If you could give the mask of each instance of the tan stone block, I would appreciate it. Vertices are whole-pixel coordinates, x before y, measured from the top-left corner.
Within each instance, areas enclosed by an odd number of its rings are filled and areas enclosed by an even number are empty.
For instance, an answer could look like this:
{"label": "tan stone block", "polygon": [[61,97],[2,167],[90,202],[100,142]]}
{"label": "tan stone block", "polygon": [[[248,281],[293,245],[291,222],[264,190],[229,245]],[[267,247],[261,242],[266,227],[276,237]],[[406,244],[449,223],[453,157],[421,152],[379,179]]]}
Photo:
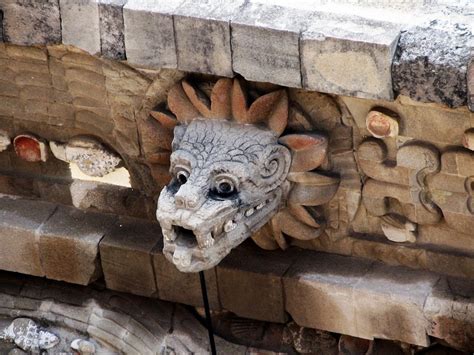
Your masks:
{"label": "tan stone block", "polygon": [[9,57],[17,59],[31,59],[43,61],[47,61],[47,54],[45,49],[37,47],[29,46],[6,45],[6,50]]}
{"label": "tan stone block", "polygon": [[5,116],[11,117],[23,111],[23,108],[21,102],[18,98],[8,97],[4,97],[4,96],[0,99],[2,100],[2,104],[0,106],[0,115]]}
{"label": "tan stone block", "polygon": [[96,132],[96,133],[100,132],[106,134],[112,132],[114,126],[112,121],[105,117],[102,117],[93,112],[89,110],[85,110],[81,109],[82,110],[77,111],[75,117],[75,127],[89,131],[91,133]]}
{"label": "tan stone block", "polygon": [[438,283],[434,286],[433,290],[426,300],[424,308],[424,315],[429,322],[427,333],[431,336],[442,339],[450,345],[454,347],[466,350],[474,350],[474,284],[463,279],[447,278],[441,278]]}
{"label": "tan stone block", "polygon": [[15,76],[21,73],[26,73],[24,72],[33,73],[38,73],[44,75],[49,75],[49,67],[47,62],[32,60],[10,59],[7,64],[9,69],[15,73]]}
{"label": "tan stone block", "polygon": [[286,309],[298,325],[313,328],[345,334],[358,337],[363,337],[359,333],[356,321],[357,308],[353,300],[353,289],[366,275],[372,264],[364,259],[312,252],[308,252],[305,256],[299,258],[290,268],[283,279]]}
{"label": "tan stone block", "polygon": [[115,219],[115,216],[82,211],[68,207],[59,207],[54,214],[40,229],[40,253],[44,271],[47,277],[52,279],[86,285],[100,277],[102,273],[99,259],[99,243],[102,238],[109,230]]}
{"label": "tan stone block", "polygon": [[19,72],[16,77],[16,80],[15,80],[18,85],[31,85],[37,87],[39,86],[44,87],[49,87],[51,86],[51,82],[49,73],[40,73],[32,71],[27,71],[23,72]]}
{"label": "tan stone block", "polygon": [[44,101],[30,100],[29,100],[25,102],[25,114],[36,114],[38,113],[47,115],[48,113],[49,103]]}
{"label": "tan stone block", "polygon": [[21,88],[20,95],[21,99],[25,102],[31,100],[37,100],[49,102],[53,102],[55,98],[54,93],[54,91],[49,87],[27,86],[25,86]]}
{"label": "tan stone block", "polygon": [[[202,307],[203,305],[199,275],[196,273],[182,273],[170,262],[165,257],[162,253],[162,244],[156,246],[152,254],[159,299],[170,301],[196,306]],[[217,278],[215,269],[205,270],[205,276],[209,300],[210,307],[215,310],[220,310],[220,303],[218,293]]]}
{"label": "tan stone block", "polygon": [[273,322],[285,322],[287,318],[285,311],[282,277],[295,259],[297,255],[291,251],[286,252],[261,250],[251,242],[232,251],[217,267],[218,288],[222,307],[242,317]]}
{"label": "tan stone block", "polygon": [[15,199],[7,197],[0,197],[0,269],[5,270],[39,276],[45,276],[42,268],[38,244],[36,235],[37,231],[53,212],[57,205],[44,202],[22,199]]}
{"label": "tan stone block", "polygon": [[402,267],[393,267],[375,263],[373,269],[356,284],[353,291],[353,301],[356,312],[355,322],[357,326],[359,337],[368,338],[377,338],[397,340],[421,346],[429,346],[429,341],[426,335],[427,322],[423,314],[423,304],[431,292],[439,277],[435,274],[423,271],[414,270]]}
{"label": "tan stone block", "polygon": [[152,250],[157,244],[161,242],[161,227],[156,223],[150,223],[144,220],[128,218],[125,217],[120,219],[103,239],[100,243],[100,251],[102,267],[107,287],[110,289],[149,297],[154,295],[157,291],[156,282],[153,269],[152,259],[150,254]]}
{"label": "tan stone block", "polygon": [[[19,96],[19,90],[17,85],[13,83],[8,81],[2,80],[0,80],[0,96],[17,97]],[[3,79],[3,75],[1,75],[2,79]]]}

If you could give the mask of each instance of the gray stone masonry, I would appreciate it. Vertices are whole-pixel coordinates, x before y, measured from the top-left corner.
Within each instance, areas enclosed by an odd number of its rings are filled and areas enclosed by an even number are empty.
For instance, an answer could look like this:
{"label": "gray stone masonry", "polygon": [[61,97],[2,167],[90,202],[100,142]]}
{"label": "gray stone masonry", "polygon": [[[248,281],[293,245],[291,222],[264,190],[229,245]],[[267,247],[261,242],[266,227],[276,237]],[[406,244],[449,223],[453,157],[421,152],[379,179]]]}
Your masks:
{"label": "gray stone masonry", "polygon": [[99,18],[100,34],[101,52],[103,56],[110,59],[121,60],[126,59],[125,51],[124,34],[123,5],[124,6],[128,0],[99,0]]}
{"label": "gray stone masonry", "polygon": [[[369,339],[378,338],[396,340],[422,346],[429,345],[428,335],[441,339],[451,346],[462,349],[474,349],[472,336],[474,329],[474,281],[466,279],[458,279],[434,273],[397,266],[388,266],[375,261],[305,250],[289,249],[284,253],[259,250],[250,241],[235,250],[217,267],[206,272],[211,307],[216,310],[225,309],[238,315],[260,320],[284,322],[287,312],[298,325]],[[181,273],[162,255],[162,237],[158,224],[128,218],[116,219],[110,215],[86,212],[34,200],[16,199],[3,195],[0,199],[0,269],[35,275],[80,284],[89,284],[104,272],[107,287],[141,295],[157,296],[162,299],[197,306],[202,306],[198,274]],[[85,329],[94,336],[104,336],[108,324],[95,317]],[[67,302],[76,303],[75,298],[70,295]],[[24,295],[34,291],[23,288]]]}
{"label": "gray stone masonry", "polygon": [[231,77],[237,73],[249,80],[265,82],[347,96],[388,100],[392,100],[399,94],[424,102],[432,102],[454,107],[468,105],[473,111],[471,81],[468,72],[468,65],[473,44],[474,27],[471,14],[474,9],[472,4],[437,1],[427,3],[414,1],[388,5],[383,2],[360,2],[342,5],[324,1],[308,2],[296,0],[289,3],[276,0],[79,0],[37,0],[25,1],[1,0],[0,8],[4,12],[3,41],[24,45],[59,43],[71,44],[94,54],[117,60],[127,59],[132,66],[152,69],[175,68],[185,71]]}

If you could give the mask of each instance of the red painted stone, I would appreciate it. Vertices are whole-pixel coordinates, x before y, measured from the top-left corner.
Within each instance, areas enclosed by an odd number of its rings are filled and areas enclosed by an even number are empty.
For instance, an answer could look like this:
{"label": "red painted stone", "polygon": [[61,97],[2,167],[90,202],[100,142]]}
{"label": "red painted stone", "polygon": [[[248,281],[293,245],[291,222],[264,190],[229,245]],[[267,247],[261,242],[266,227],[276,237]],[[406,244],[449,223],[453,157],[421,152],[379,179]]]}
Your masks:
{"label": "red painted stone", "polygon": [[33,136],[24,134],[19,136],[15,137],[14,142],[14,148],[17,155],[22,159],[29,162],[35,162],[46,161],[46,152],[44,143],[43,143]]}

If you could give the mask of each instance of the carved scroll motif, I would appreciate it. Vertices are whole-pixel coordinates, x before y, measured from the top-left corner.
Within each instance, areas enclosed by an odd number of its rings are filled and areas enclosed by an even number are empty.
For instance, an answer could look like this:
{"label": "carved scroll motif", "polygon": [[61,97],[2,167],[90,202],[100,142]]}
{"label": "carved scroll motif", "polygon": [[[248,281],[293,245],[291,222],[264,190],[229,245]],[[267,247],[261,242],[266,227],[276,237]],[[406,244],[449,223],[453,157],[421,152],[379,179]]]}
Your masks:
{"label": "carved scroll motif", "polygon": [[441,171],[430,179],[428,185],[433,197],[433,201],[439,206],[448,225],[457,231],[468,234],[472,234],[474,229],[474,153],[466,150],[444,152],[441,158]]}
{"label": "carved scroll motif", "polygon": [[[414,241],[414,233],[415,226],[411,223],[422,224],[435,224],[441,220],[442,214],[431,198],[427,181],[439,171],[440,165],[437,149],[418,143],[404,145],[397,151],[396,162],[386,161],[386,146],[381,140],[367,140],[360,145],[358,149],[359,164],[362,170],[369,178],[365,183],[363,189],[363,202],[368,212],[375,216],[384,217],[382,228],[389,239],[400,241],[399,233],[407,234],[407,240]],[[403,221],[404,216],[409,221]]]}

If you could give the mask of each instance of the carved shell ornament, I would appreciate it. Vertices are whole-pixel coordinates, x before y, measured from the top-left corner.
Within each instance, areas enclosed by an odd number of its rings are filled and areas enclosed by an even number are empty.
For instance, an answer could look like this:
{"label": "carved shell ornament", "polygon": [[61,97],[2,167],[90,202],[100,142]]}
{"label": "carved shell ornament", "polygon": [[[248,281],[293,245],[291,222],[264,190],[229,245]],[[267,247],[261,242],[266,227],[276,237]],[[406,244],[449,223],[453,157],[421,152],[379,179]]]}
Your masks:
{"label": "carved shell ornament", "polygon": [[211,86],[199,85],[183,80],[169,91],[166,109],[152,111],[150,115],[171,132],[175,131],[170,152],[158,152],[152,161],[166,164],[164,157],[169,157],[171,181],[160,193],[156,214],[164,235],[164,255],[183,272],[197,272],[214,267],[235,247],[251,236],[259,246],[268,249],[278,246],[285,249],[288,245],[286,237],[309,240],[318,237],[324,229],[324,220],[316,207],[329,201],[337,191],[340,179],[313,171],[325,161],[328,148],[328,139],[325,134],[314,132],[297,133],[296,127],[308,127],[304,114],[290,104],[286,90],[281,89],[261,95],[245,90],[243,79],[220,79]]}

